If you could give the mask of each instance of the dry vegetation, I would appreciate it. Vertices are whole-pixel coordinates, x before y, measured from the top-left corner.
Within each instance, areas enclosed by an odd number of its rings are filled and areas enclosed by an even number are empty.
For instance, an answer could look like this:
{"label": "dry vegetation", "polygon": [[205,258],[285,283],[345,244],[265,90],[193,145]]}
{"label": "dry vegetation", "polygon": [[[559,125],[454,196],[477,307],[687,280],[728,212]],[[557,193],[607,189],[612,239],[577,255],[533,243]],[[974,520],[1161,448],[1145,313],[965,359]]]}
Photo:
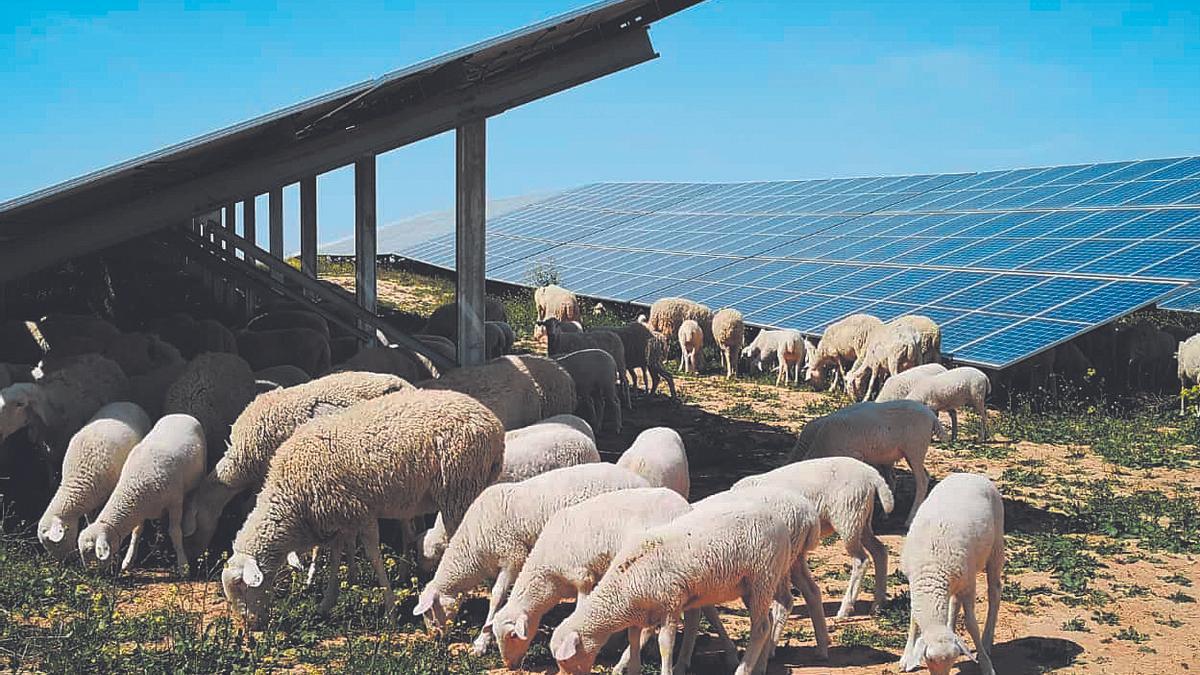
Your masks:
{"label": "dry vegetation", "polygon": [[[986,444],[970,441],[932,448],[928,466],[935,477],[954,471],[984,472],[996,480],[1006,498],[1008,558],[1001,615],[993,656],[998,672],[1145,673],[1182,672],[1200,665],[1200,613],[1193,584],[1200,578],[1200,476],[1196,472],[1198,426],[1193,418],[1175,418],[1171,399],[1075,402],[1069,395],[1065,402],[1017,402],[1010,411],[994,411],[996,438]],[[313,615],[321,582],[308,589],[291,577],[268,631],[244,634],[221,598],[216,560],[206,576],[181,584],[168,579],[165,562],[150,556],[148,572],[116,579],[49,561],[26,534],[5,536],[0,552],[0,668],[53,671],[167,670],[192,672],[282,670],[308,671],[503,672],[494,656],[478,660],[466,653],[467,627],[482,621],[483,602],[467,602],[460,629],[446,642],[432,641],[409,615],[416,583],[397,554],[387,558],[403,602],[396,623],[383,620],[369,570],[356,569],[331,619],[320,620]],[[682,401],[657,397],[638,401],[622,435],[601,437],[601,451],[611,460],[644,428],[666,424],[681,431],[693,465],[695,498],[720,490],[741,477],[780,464],[804,421],[845,404],[829,394],[775,387],[763,376],[727,383],[711,368],[705,377],[677,376]],[[811,630],[803,604],[798,607],[770,673],[895,673],[907,626],[907,595],[904,579],[893,571],[888,587],[891,603],[871,617],[865,593],[853,618],[832,623],[831,662],[815,663]],[[451,292],[449,283],[408,274],[381,274],[380,296],[396,309],[426,313]],[[831,615],[844,588],[849,564],[839,542],[830,541],[817,552],[814,565]],[[895,569],[903,519],[912,498],[909,474],[901,472],[895,516],[876,520]],[[544,630],[525,661],[528,670],[553,673]],[[526,295],[507,299],[527,346],[532,307]],[[733,603],[722,610],[733,637],[743,637],[749,628],[741,607]],[[720,672],[710,641],[700,640],[694,672]],[[569,603],[550,615],[551,624],[569,609]],[[617,652],[605,652],[610,667]]]}

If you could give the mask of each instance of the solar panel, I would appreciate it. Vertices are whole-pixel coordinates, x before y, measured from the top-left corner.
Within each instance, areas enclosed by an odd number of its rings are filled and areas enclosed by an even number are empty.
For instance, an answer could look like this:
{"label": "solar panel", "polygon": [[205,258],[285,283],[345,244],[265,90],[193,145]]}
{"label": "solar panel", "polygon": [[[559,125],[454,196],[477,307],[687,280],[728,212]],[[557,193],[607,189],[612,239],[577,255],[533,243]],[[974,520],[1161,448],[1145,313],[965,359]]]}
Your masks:
{"label": "solar panel", "polygon": [[[943,324],[943,352],[962,362],[999,369],[1165,297],[1200,278],[1200,157],[1192,157],[951,174],[731,183],[597,183],[583,186],[488,222],[488,278],[528,285],[538,267],[552,268],[562,284],[584,295],[646,305],[665,295],[681,295],[710,305],[738,307],[751,323],[818,334],[830,323],[861,310],[885,319],[920,312]],[[445,236],[398,253],[437,266],[453,268],[453,236]],[[1200,287],[1171,297],[1164,306],[1187,304],[1200,310]]]}

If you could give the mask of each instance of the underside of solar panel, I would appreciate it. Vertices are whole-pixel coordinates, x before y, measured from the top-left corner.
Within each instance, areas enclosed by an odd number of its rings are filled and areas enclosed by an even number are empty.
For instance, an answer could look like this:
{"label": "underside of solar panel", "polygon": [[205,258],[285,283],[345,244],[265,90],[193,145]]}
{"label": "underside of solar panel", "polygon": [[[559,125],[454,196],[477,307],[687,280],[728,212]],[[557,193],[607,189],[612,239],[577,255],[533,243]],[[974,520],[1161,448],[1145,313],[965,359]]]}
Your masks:
{"label": "underside of solar panel", "polygon": [[[1000,369],[1164,298],[1200,306],[1200,293],[1184,288],[1200,278],[1200,157],[1192,157],[953,174],[735,183],[604,183],[582,186],[488,222],[487,277],[492,280],[532,286],[549,271],[562,284],[585,296],[646,305],[663,296],[683,296],[716,308],[736,307],[752,325],[794,329],[816,337],[832,322],[860,311],[888,320],[906,314],[925,314],[943,326],[943,352],[958,362]],[[397,252],[406,257],[450,270],[454,265],[454,236],[449,234]]]}

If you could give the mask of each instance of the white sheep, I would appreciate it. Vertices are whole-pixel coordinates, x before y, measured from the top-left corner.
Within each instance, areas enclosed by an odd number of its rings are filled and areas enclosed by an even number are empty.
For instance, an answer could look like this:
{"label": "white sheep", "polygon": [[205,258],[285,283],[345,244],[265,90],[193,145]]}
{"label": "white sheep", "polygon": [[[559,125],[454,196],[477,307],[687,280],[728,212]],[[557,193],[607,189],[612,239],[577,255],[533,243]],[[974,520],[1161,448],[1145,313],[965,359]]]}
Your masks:
{"label": "white sheep", "polygon": [[516,356],[505,356],[474,366],[454,369],[435,379],[429,379],[417,383],[417,387],[430,390],[450,390],[464,393],[481,402],[499,418],[506,429],[510,430],[528,425],[543,419],[543,405],[542,390],[527,367]]}
{"label": "white sheep", "polygon": [[188,574],[188,560],[184,551],[181,525],[184,497],[204,475],[206,444],[203,428],[199,421],[189,415],[169,414],[160,419],[129,453],[115,487],[96,520],[81,532],[78,538],[78,550],[85,563],[96,561],[107,564],[126,536],[130,537],[129,545],[121,566],[122,571],[127,570],[132,563],[145,521],[166,516],[168,533],[175,551],[177,570],[182,577]]}
{"label": "white sheep", "polygon": [[725,308],[718,311],[713,315],[712,324],[712,330],[715,342],[721,353],[723,364],[726,368],[728,378],[734,378],[738,370],[739,355],[744,345],[745,324],[742,313],[734,309]]}
{"label": "white sheep", "polygon": [[552,358],[531,354],[522,354],[514,357],[517,363],[526,369],[537,385],[542,404],[540,419],[544,419],[559,415],[572,414],[576,408],[577,400],[574,381],[569,373]]}
{"label": "white sheep", "polygon": [[[557,415],[532,425],[505,433],[503,465],[495,483],[509,483],[522,481],[555,469],[581,464],[600,462],[601,458],[596,447],[594,433],[586,421],[572,415]],[[448,543],[448,536],[440,513],[434,524],[422,537],[420,563],[423,570],[432,571],[440,560]]]}
{"label": "white sheep", "polygon": [[907,396],[908,399],[921,402],[936,412],[947,411],[951,419],[951,442],[957,439],[958,422],[957,409],[969,406],[974,409],[979,419],[979,441],[984,442],[987,437],[987,416],[986,399],[991,389],[990,380],[981,370],[971,367],[957,367],[943,373],[921,380],[914,384]]}
{"label": "white sheep", "polygon": [[206,352],[195,357],[168,388],[164,397],[163,410],[165,414],[181,413],[190,415],[202,423],[208,444],[207,461],[213,466],[224,453],[230,428],[236,418],[257,394],[253,372],[247,362],[235,354],[223,352]]}
{"label": "white sheep", "polygon": [[927,363],[904,371],[887,379],[874,399],[877,402],[882,402],[905,399],[912,388],[917,382],[948,371],[941,363]]}
{"label": "white sheep", "polygon": [[670,297],[657,300],[651,306],[647,325],[656,332],[666,335],[669,341],[675,339],[677,331],[684,321],[690,319],[696,321],[703,329],[706,342],[712,342],[712,311],[706,306],[684,298]]}
{"label": "white sheep", "polygon": [[910,325],[890,323],[872,330],[862,353],[850,371],[845,374],[846,393],[854,400],[866,400],[871,396],[877,381],[881,383],[889,377],[921,364],[921,333]]}
{"label": "white sheep", "polygon": [[937,323],[925,315],[904,315],[891,321],[892,325],[905,325],[915,329],[921,334],[920,345],[921,358],[919,363],[926,364],[940,362],[941,354],[941,330]]}
{"label": "white sheep", "polygon": [[704,337],[702,328],[699,323],[692,319],[688,319],[683,321],[678,330],[678,339],[681,350],[680,365],[680,370],[686,372],[699,373],[702,365]]}
{"label": "white sheep", "polygon": [[807,378],[816,388],[824,385],[825,371],[832,367],[835,372],[830,384],[830,388],[836,387],[840,378],[844,380],[847,365],[855,362],[861,355],[871,330],[883,324],[877,317],[865,314],[853,314],[830,324],[824,332],[809,360]]}
{"label": "white sheep", "polygon": [[[385,607],[390,610],[395,602],[379,548],[379,518],[402,520],[440,510],[449,533],[456,531],[469,505],[500,472],[504,429],[494,414],[476,400],[456,392],[407,389],[361,402],[339,413],[323,416],[301,426],[276,452],[254,508],[234,541],[232,554],[221,575],[224,594],[252,626],[261,622],[267,610],[274,579],[290,553],[331,541],[329,570],[339,570],[342,547],[357,536],[362,542],[384,592]],[[319,612],[328,613],[340,589],[336,573],[330,573]]]}
{"label": "white sheep", "polygon": [[[631,657],[640,653],[642,628],[658,628],[661,661],[665,670],[673,665],[675,634],[682,614],[689,610],[741,599],[749,612],[751,624],[749,645],[735,673],[748,675],[767,654],[767,645],[790,611],[793,601],[789,585],[791,571],[802,577],[808,566],[802,563],[803,553],[819,544],[816,509],[804,498],[792,491],[764,486],[717,494],[693,505],[692,510],[626,541],[595,588],[553,632],[549,648],[563,673],[590,673],[597,652],[616,631],[628,631]],[[687,625],[678,667],[685,667],[695,632],[694,625]],[[803,590],[807,601],[819,606],[819,590],[809,574]],[[694,613],[684,619],[694,623]]]}
{"label": "white sheep", "polygon": [[562,322],[579,321],[581,317],[578,298],[575,293],[555,284],[551,284],[534,290],[534,299],[537,312],[537,321],[542,321],[552,316]]}
{"label": "white sheep", "polygon": [[[1185,415],[1185,391],[1189,383],[1200,383],[1200,333],[1187,339],[1179,344],[1177,354],[1177,373],[1180,384],[1180,415]],[[1200,399],[1196,401],[1196,415],[1200,417]]]}
{"label": "white sheep", "polygon": [[853,610],[866,569],[865,564],[868,551],[873,561],[875,586],[872,611],[878,610],[886,601],[887,549],[872,531],[872,520],[875,496],[879,498],[885,513],[891,513],[894,505],[892,492],[878,472],[871,466],[850,457],[827,457],[792,463],[760,475],[747,477],[734,484],[733,489],[754,485],[770,485],[795,490],[807,497],[815,506],[821,519],[821,538],[836,532],[842,539],[846,550],[852,560],[851,572],[846,591],[837,615],[839,619],[847,618]]}
{"label": "white sheep", "polygon": [[[561,332],[562,323],[553,317],[541,321],[547,332],[547,355],[552,356],[593,348],[601,349],[609,353],[617,365],[617,380],[620,384],[626,407],[631,408],[630,392],[623,341],[619,336],[609,331],[597,331],[574,334]],[[559,412],[572,412],[568,410]]]}
{"label": "white sheep", "polygon": [[444,555],[432,579],[421,592],[414,615],[430,613],[436,626],[444,624],[448,602],[489,579],[496,578],[489,597],[489,608],[483,628],[473,644],[474,652],[482,655],[490,642],[492,621],[496,611],[507,595],[541,530],[554,513],[595,495],[616,490],[649,486],[643,478],[625,469],[606,463],[590,463],[553,470],[518,483],[497,484],[485,489],[467,511],[458,530],[452,534]]}
{"label": "white sheep", "polygon": [[928,474],[924,464],[932,434],[940,440],[947,440],[947,435],[936,414],[925,405],[916,401],[903,400],[880,403],[864,401],[808,422],[801,431],[790,456],[790,461],[833,456],[852,457],[890,473],[895,462],[903,457],[912,472],[916,483],[915,500],[906,521],[910,523],[928,490]]}
{"label": "white sheep", "polygon": [[126,459],[133,447],[141,441],[151,427],[151,421],[145,412],[133,402],[114,402],[101,407],[88,423],[74,435],[68,445],[62,468],[62,481],[38,524],[37,535],[40,542],[47,550],[61,559],[66,557],[76,544],[80,518],[101,508],[115,487]]}
{"label": "white sheep", "polygon": [[776,385],[786,385],[789,381],[799,383],[802,365],[808,360],[809,344],[797,330],[763,330],[759,331],[754,340],[741,351],[741,357],[750,360],[761,372],[764,363],[769,361],[773,357],[778,366]]}
{"label": "white sheep", "polygon": [[270,462],[281,445],[302,425],[317,417],[342,411],[360,402],[413,387],[401,378],[386,374],[359,372],[344,372],[331,374],[306,383],[261,394],[242,410],[233,423],[229,434],[230,444],[224,455],[186,500],[182,526],[190,551],[196,555],[208,548],[222,510],[238,494],[259,488],[265,480]]}
{"label": "white sheep", "polygon": [[675,491],[686,499],[690,492],[690,477],[686,449],[680,435],[673,429],[666,427],[657,427],[643,430],[635,439],[633,443],[619,458],[617,464],[645,478],[651,486],[666,487]]}
{"label": "white sheep", "polygon": [[585,349],[556,356],[555,360],[570,374],[575,383],[577,402],[576,412],[597,430],[610,425],[613,432],[619,434],[622,427],[621,403],[617,393],[616,383],[618,377],[616,363],[608,352],[600,349]]}
{"label": "white sheep", "polygon": [[[931,673],[937,675],[949,673],[952,665],[962,654],[978,661],[983,675],[995,675],[990,655],[1000,603],[1005,552],[1004,533],[1004,509],[1000,492],[987,476],[976,474],[950,474],[934,488],[912,522],[901,553],[901,568],[908,578],[911,597],[910,630],[900,666],[903,672],[916,670],[923,659]],[[985,626],[981,636],[975,613],[976,576],[985,570],[987,575],[988,610]],[[954,632],[960,605],[963,611],[965,625],[976,647],[978,657],[972,657],[966,645]]]}

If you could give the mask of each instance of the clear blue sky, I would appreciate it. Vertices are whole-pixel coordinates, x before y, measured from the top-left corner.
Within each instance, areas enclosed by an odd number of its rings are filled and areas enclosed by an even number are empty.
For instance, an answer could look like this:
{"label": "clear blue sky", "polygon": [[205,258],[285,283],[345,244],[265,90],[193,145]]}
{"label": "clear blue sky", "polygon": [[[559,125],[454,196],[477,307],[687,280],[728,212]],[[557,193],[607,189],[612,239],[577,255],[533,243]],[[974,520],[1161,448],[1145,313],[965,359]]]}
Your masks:
{"label": "clear blue sky", "polygon": [[[994,2],[904,2],[711,0],[655,25],[651,35],[663,58],[502,115],[489,125],[489,194],[497,197],[561,188],[598,180],[706,180],[771,179],[968,170],[1200,153],[1200,2]],[[252,1],[8,0],[0,5],[0,201],[571,9],[583,0],[455,0],[318,2]],[[453,205],[452,137],[443,136],[384,155],[379,167],[381,221]],[[353,214],[348,172],[341,171],[320,180],[322,242],[345,235]],[[288,191],[289,250],[294,249],[295,189]]]}

